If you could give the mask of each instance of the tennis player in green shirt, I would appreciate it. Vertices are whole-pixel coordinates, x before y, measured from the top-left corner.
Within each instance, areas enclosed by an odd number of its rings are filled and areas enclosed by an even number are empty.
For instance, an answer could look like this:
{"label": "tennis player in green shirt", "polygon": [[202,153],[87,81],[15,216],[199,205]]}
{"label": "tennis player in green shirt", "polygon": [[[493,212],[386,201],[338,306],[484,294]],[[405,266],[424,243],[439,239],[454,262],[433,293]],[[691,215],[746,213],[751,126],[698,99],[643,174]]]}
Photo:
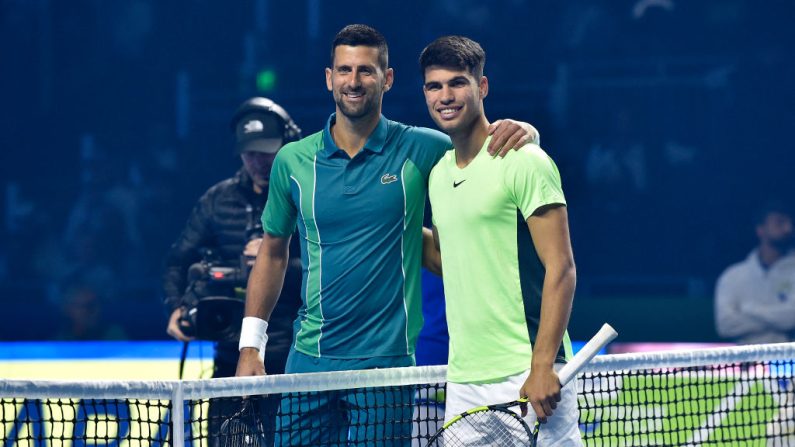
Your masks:
{"label": "tennis player in green shirt", "polygon": [[574,294],[576,274],[569,236],[566,204],[558,171],[554,163],[539,146],[530,144],[501,158],[493,158],[487,152],[489,123],[485,115],[483,101],[488,93],[488,80],[483,74],[485,53],[478,43],[464,37],[450,36],[437,39],[425,48],[419,59],[424,78],[424,93],[429,113],[440,129],[451,137],[454,149],[448,151],[431,172],[429,182],[436,247],[439,251],[444,284],[450,341],[446,414],[450,418],[473,407],[504,402],[527,396],[533,409],[526,417],[532,427],[536,417],[547,425],[540,431],[539,446],[581,446],[575,386],[573,382],[562,389],[555,370],[571,356],[570,342],[566,331]]}

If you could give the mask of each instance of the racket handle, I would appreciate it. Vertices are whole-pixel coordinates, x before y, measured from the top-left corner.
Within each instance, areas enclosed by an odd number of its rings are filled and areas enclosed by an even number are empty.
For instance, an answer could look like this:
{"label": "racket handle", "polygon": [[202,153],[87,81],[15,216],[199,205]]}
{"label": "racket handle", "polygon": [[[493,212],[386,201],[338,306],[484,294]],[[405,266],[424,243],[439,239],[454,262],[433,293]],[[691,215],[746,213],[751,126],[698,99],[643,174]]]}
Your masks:
{"label": "racket handle", "polygon": [[583,368],[604,346],[615,338],[618,334],[610,325],[605,323],[596,335],[584,345],[582,349],[568,362],[564,366],[558,373],[558,375],[561,385],[565,385],[576,376]]}

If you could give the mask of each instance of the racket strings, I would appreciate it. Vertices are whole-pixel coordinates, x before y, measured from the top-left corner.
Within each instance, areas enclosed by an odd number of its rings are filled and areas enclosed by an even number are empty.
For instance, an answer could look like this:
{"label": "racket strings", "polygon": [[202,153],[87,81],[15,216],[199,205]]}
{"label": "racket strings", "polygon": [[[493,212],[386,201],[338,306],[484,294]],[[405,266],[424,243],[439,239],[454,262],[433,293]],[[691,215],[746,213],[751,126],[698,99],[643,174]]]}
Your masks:
{"label": "racket strings", "polygon": [[222,423],[219,434],[221,447],[265,447],[267,444],[264,438],[264,434],[265,430],[256,408],[250,399],[244,399],[240,410]]}
{"label": "racket strings", "polygon": [[450,447],[506,446],[511,447],[528,446],[533,445],[525,424],[514,414],[504,410],[485,410],[466,415],[448,427],[439,438],[436,445]]}

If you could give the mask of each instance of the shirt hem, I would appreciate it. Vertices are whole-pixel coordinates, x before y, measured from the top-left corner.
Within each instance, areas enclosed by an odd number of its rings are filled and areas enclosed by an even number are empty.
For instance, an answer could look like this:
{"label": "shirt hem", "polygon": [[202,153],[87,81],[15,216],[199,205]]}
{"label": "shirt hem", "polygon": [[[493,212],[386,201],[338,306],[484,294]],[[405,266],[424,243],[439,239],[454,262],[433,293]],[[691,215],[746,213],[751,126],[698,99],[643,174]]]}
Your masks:
{"label": "shirt hem", "polygon": [[473,375],[471,376],[467,374],[449,374],[448,372],[447,381],[450,382],[464,384],[479,384],[500,382],[509,377],[514,376],[528,370],[530,365],[528,365],[521,367],[516,367],[520,369],[503,370],[496,373],[485,375]]}
{"label": "shirt hem", "polygon": [[[466,373],[455,373],[451,374],[448,372],[447,380],[449,382],[465,384],[475,384],[494,383],[502,381],[507,378],[521,373],[530,369],[530,364],[524,367],[517,367],[518,369],[504,370],[494,374],[471,376]],[[568,362],[566,359],[560,356],[556,356],[554,363],[557,365],[564,365]]]}
{"label": "shirt hem", "polygon": [[407,357],[414,356],[416,352],[412,351],[407,353],[405,350],[397,353],[380,353],[376,354],[372,353],[355,353],[343,355],[313,352],[303,349],[296,344],[294,347],[296,351],[306,355],[319,358],[338,359],[348,360],[353,359],[383,358],[390,357]]}

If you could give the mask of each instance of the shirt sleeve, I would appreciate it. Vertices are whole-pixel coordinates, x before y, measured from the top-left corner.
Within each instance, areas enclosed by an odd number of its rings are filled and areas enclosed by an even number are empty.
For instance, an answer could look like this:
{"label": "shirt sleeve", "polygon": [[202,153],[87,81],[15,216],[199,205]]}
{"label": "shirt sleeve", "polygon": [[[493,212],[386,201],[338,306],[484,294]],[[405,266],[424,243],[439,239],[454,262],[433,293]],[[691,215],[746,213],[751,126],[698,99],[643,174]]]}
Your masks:
{"label": "shirt sleeve", "polygon": [[503,180],[506,190],[525,219],[529,218],[536,210],[545,205],[558,204],[566,205],[559,172],[553,160],[537,145],[529,144],[517,151],[509,153],[503,160],[504,171]]}
{"label": "shirt sleeve", "polygon": [[787,301],[769,305],[758,305],[752,302],[745,302],[740,305],[741,312],[766,323],[768,330],[773,330],[787,332],[795,329],[795,307],[792,302]]}
{"label": "shirt sleeve", "polygon": [[448,150],[452,149],[452,144],[450,139],[446,134],[432,129],[420,127],[410,128],[409,136],[417,149],[412,154],[411,159],[421,172],[424,178],[428,179],[431,171],[434,166]]}
{"label": "shirt sleeve", "polygon": [[276,157],[273,164],[270,177],[268,197],[262,218],[263,231],[271,235],[279,237],[286,237],[292,234],[296,228],[297,208],[291,194],[289,159],[289,152],[283,148]]}
{"label": "shirt sleeve", "polygon": [[765,322],[745,312],[741,304],[748,298],[740,296],[736,293],[737,288],[736,272],[728,270],[718,280],[715,293],[715,317],[716,331],[720,337],[733,338],[766,331],[771,328]]}
{"label": "shirt sleeve", "polygon": [[433,189],[433,185],[436,180],[440,174],[440,170],[442,169],[441,163],[439,167],[433,167],[429,175],[428,180],[428,195],[427,200],[426,211],[430,216],[430,221],[432,226],[436,226],[435,216],[432,206],[430,206],[430,193]]}

